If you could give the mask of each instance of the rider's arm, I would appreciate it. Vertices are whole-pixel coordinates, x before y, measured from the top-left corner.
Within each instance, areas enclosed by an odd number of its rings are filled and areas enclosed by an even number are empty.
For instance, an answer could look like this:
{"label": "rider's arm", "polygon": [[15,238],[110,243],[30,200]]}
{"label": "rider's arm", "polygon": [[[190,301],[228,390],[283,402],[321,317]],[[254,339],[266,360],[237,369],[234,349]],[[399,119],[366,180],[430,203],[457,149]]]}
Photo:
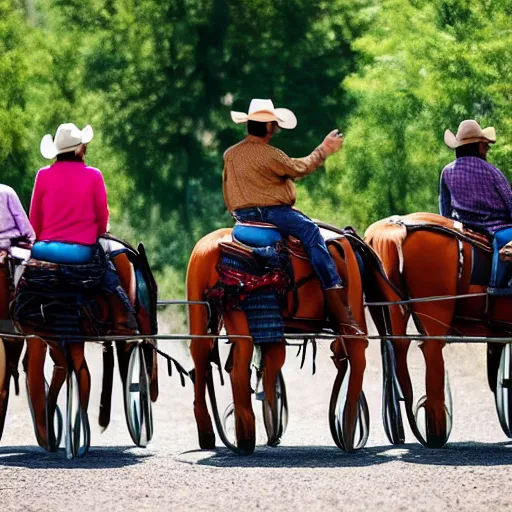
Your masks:
{"label": "rider's arm", "polygon": [[42,211],[42,180],[40,170],[36,176],[31,202],[29,214],[30,222],[35,232],[36,239],[38,239],[41,232],[42,226],[41,209]]}
{"label": "rider's arm", "polygon": [[444,170],[441,176],[440,180],[439,193],[439,204],[440,214],[445,217],[451,218],[452,214],[451,203],[451,195],[449,190],[444,180]]}
{"label": "rider's arm", "polygon": [[35,233],[33,228],[28,218],[16,192],[11,188],[8,198],[8,206],[12,216],[21,235],[25,236],[33,242],[35,239]]}
{"label": "rider's arm", "polygon": [[286,177],[296,179],[304,177],[310,174],[323,164],[327,156],[325,150],[319,146],[308,156],[303,158],[290,158],[283,152],[277,148],[271,147],[271,160],[269,163],[270,169],[276,174],[282,177]]}
{"label": "rider's arm", "polygon": [[104,180],[102,174],[98,171],[95,193],[95,201],[96,217],[98,224],[98,231],[97,235],[100,236],[104,234],[107,230],[108,220],[109,215],[106,188]]}

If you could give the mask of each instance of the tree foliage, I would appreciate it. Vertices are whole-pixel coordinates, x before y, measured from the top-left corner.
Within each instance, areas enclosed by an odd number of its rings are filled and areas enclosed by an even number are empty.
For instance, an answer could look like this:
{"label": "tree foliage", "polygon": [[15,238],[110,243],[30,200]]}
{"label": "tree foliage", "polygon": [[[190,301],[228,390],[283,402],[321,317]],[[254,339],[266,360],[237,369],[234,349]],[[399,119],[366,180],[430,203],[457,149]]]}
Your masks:
{"label": "tree foliage", "polygon": [[194,242],[209,230],[232,223],[225,210],[221,191],[222,153],[244,136],[244,128],[231,123],[229,110],[246,111],[251,97],[272,98],[275,104],[295,110],[300,123],[295,131],[279,134],[274,143],[295,157],[308,154],[331,128],[340,127],[347,135],[343,152],[329,159],[326,167],[299,183],[298,206],[310,215],[340,225],[352,224],[360,230],[376,219],[396,213],[437,209],[438,173],[454,156],[443,144],[444,129],[456,130],[460,121],[469,117],[497,128],[498,142],[488,157],[506,173],[510,172],[512,123],[510,108],[512,92],[512,0],[482,0],[478,3],[459,0],[124,0],[0,0],[0,162],[4,181],[17,189],[27,205],[36,170],[45,164],[38,151],[41,137],[66,121],[94,125],[95,138],[88,151],[88,161],[103,170],[109,193],[112,230],[134,242],[142,238],[163,281],[175,288]]}
{"label": "tree foliage", "polygon": [[349,121],[346,150],[331,163],[330,172],[344,175],[337,190],[353,222],[361,228],[384,216],[419,210],[437,211],[438,176],[443,167],[455,157],[443,142],[445,128],[455,132],[462,119],[476,119],[484,126],[494,125],[498,130],[498,142],[488,158],[506,172],[510,171],[512,160],[510,103],[512,92],[512,33],[510,29],[512,3],[508,0],[471,3],[453,0],[416,1],[390,0],[383,3],[366,34],[353,43],[362,55],[359,71],[345,80],[345,86],[358,106]]}

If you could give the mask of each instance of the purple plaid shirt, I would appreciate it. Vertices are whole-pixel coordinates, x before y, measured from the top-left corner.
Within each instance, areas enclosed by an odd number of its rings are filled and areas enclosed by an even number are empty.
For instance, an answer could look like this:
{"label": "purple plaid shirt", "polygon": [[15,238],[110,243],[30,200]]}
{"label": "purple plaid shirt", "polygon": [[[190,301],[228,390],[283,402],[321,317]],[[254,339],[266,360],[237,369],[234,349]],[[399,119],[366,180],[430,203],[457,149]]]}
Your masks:
{"label": "purple plaid shirt", "polygon": [[441,215],[458,220],[463,223],[483,229],[491,233],[503,228],[512,226],[512,192],[510,184],[502,172],[486,161],[480,158],[471,156],[458,158],[444,168],[441,174],[439,204]]}

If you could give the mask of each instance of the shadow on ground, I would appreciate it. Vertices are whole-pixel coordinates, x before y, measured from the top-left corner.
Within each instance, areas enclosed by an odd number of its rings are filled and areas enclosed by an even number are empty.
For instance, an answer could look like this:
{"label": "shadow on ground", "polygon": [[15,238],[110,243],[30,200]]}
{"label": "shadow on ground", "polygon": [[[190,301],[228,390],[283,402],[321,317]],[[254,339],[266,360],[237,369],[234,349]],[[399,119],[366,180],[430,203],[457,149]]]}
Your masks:
{"label": "shadow on ground", "polygon": [[130,446],[112,447],[92,447],[89,452],[85,457],[67,460],[65,450],[61,448],[58,452],[52,453],[47,452],[40,448],[31,446],[18,446],[14,447],[6,447],[0,448],[0,467],[19,467],[31,469],[108,469],[121,468],[135,465],[143,462],[146,457],[152,457],[151,453]]}
{"label": "shadow on ground", "polygon": [[469,442],[465,443],[451,443],[442,449],[435,450],[425,448],[418,444],[407,444],[396,446],[389,445],[366,448],[355,453],[346,453],[335,447],[321,446],[284,446],[273,448],[258,446],[254,454],[246,457],[236,455],[226,448],[219,448],[213,451],[192,451],[184,452],[177,457],[180,462],[214,467],[273,468],[325,468],[348,467],[367,467],[397,461],[415,464],[441,466],[497,466],[512,465],[512,442],[495,443],[491,444]]}

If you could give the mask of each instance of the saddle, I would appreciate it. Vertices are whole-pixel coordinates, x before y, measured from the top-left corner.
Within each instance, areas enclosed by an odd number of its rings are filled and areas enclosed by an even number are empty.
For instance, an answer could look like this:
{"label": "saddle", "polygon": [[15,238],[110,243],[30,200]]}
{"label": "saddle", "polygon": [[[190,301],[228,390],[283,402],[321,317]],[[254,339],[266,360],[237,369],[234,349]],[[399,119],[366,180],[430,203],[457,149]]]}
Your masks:
{"label": "saddle", "polygon": [[[82,336],[104,336],[112,333],[121,334],[133,334],[138,331],[156,333],[156,286],[145,256],[144,247],[140,243],[138,252],[120,240],[110,237],[108,243],[116,243],[115,250],[107,255],[101,246],[97,245],[97,250],[92,262],[85,264],[64,264],[31,259],[26,263],[24,271],[17,285],[15,297],[11,305],[11,315],[21,332],[28,330],[58,337],[62,340],[79,341]],[[119,279],[112,279],[112,274],[116,273],[115,258],[121,254],[127,255],[134,268],[134,304],[131,303],[126,291],[119,285]],[[139,321],[144,323],[144,326],[139,325]]]}

